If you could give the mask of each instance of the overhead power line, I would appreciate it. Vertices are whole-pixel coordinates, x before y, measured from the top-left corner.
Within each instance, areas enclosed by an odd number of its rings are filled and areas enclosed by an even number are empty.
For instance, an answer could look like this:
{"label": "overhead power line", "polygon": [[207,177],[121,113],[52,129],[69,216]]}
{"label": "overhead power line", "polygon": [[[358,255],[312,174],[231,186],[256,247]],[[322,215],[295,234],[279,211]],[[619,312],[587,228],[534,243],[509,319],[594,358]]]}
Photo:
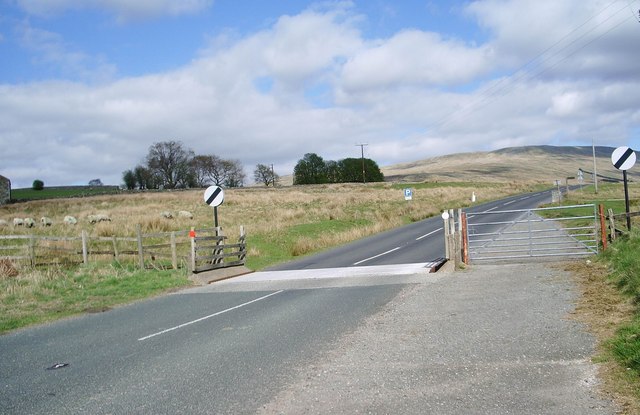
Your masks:
{"label": "overhead power line", "polygon": [[[614,0],[595,14],[569,32],[560,39],[545,49],[514,72],[512,76],[503,78],[477,96],[473,101],[461,109],[445,116],[436,122],[434,128],[440,128],[486,105],[508,90],[514,88],[519,83],[532,80],[557,66],[589,45],[598,40],[630,20],[631,15],[623,19],[601,34],[581,44],[569,53],[560,55],[565,51],[582,40],[628,8],[628,3],[616,10],[606,18],[551,54],[548,53],[569,39],[577,32],[599,16],[607,11],[610,7],[619,2],[619,0]],[[557,57],[558,61],[544,67],[542,65]]]}

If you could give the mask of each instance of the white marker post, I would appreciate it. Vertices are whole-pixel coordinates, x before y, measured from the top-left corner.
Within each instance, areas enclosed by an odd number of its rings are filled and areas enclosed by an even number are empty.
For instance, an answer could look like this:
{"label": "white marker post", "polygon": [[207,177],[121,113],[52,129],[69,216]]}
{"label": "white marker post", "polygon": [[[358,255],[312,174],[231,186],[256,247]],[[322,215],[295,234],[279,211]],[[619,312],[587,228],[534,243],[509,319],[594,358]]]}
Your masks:
{"label": "white marker post", "polygon": [[449,213],[445,210],[442,214],[441,216],[444,222],[443,226],[444,230],[445,240],[445,257],[447,260],[450,259],[450,249],[449,244],[450,238]]}

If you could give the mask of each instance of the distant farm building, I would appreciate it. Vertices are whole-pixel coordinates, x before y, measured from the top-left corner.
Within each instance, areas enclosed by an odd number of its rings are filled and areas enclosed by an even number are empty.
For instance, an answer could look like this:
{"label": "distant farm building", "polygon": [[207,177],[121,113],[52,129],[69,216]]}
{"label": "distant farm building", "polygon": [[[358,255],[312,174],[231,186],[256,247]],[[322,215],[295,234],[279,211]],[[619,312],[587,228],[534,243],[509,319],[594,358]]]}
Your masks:
{"label": "distant farm building", "polygon": [[9,179],[3,176],[0,176],[0,205],[7,204],[11,199],[11,183]]}

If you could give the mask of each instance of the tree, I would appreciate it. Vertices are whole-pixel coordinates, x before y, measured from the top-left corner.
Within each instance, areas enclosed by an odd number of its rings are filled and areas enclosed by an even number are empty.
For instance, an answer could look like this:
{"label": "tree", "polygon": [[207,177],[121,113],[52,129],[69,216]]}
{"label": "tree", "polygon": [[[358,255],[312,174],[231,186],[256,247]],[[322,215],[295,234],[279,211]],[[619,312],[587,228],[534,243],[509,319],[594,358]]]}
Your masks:
{"label": "tree", "polygon": [[212,170],[213,162],[213,157],[216,156],[197,155],[191,159],[190,164],[191,169],[195,187],[205,187],[209,185],[211,181],[210,176]]}
{"label": "tree", "polygon": [[342,180],[342,174],[340,168],[340,163],[335,161],[331,160],[325,163],[326,175],[328,183],[340,183]]}
{"label": "tree", "polygon": [[154,189],[158,188],[158,184],[159,182],[150,170],[142,165],[137,165],[134,170],[134,173],[137,185],[140,190],[149,189]]}
{"label": "tree", "polygon": [[215,185],[222,186],[228,179],[231,172],[234,168],[234,162],[229,160],[224,160],[217,156],[211,156],[211,167],[209,171],[209,176]]}
{"label": "tree", "polygon": [[[341,175],[341,182],[363,182],[363,160],[360,158],[347,158],[342,160],[338,163],[340,167]],[[380,170],[376,162],[365,157],[364,162],[365,178],[366,182],[377,182],[384,181],[384,176]]]}
{"label": "tree", "polygon": [[314,153],[307,153],[296,165],[294,168],[294,184],[319,184],[328,182],[326,165],[323,158]]}
{"label": "tree", "polygon": [[258,164],[254,172],[254,179],[256,183],[262,183],[266,186],[272,185],[275,186],[275,183],[278,181],[279,177],[273,172],[272,168],[266,165],[262,164]]}
{"label": "tree", "polygon": [[131,190],[135,189],[136,185],[136,177],[133,171],[131,170],[127,170],[123,172],[123,181],[125,186],[127,190]]}
{"label": "tree", "polygon": [[154,175],[158,177],[162,186],[171,189],[178,187],[186,187],[190,179],[190,161],[194,156],[193,150],[185,149],[181,142],[173,141],[162,142],[154,143],[150,148],[146,159],[148,167]]}
{"label": "tree", "polygon": [[224,160],[223,162],[226,173],[226,178],[224,182],[225,186],[230,188],[235,187],[240,187],[244,186],[244,182],[246,177],[242,164],[239,160]]}
{"label": "tree", "polygon": [[384,175],[375,161],[371,159],[366,158],[364,159],[365,169],[365,176],[367,182],[384,182]]}
{"label": "tree", "polygon": [[43,190],[44,188],[44,182],[41,180],[37,179],[33,181],[32,185],[32,189],[38,191]]}
{"label": "tree", "polygon": [[89,181],[88,185],[94,187],[98,187],[103,186],[101,179],[97,178],[99,179],[93,179]]}

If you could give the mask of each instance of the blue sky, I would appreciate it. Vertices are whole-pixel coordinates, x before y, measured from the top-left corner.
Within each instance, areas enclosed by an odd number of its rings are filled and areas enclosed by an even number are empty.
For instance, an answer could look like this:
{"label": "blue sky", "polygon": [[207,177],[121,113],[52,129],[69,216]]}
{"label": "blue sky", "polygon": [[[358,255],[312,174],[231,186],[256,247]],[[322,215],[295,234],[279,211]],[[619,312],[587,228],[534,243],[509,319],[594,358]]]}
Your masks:
{"label": "blue sky", "polygon": [[548,144],[555,145],[629,145],[640,149],[640,60],[635,56],[640,35],[639,0],[568,0],[386,1],[135,0],[4,0],[0,4],[0,145],[10,150],[0,153],[0,174],[10,178],[16,188],[29,186],[36,177],[49,185],[84,184],[95,178],[119,185],[123,171],[141,162],[154,141],[179,140],[197,153],[241,160],[249,175],[257,163],[273,164],[280,175],[290,174],[297,160],[310,151],[332,160],[358,156],[357,143],[367,142],[366,154],[383,166],[458,152],[485,151],[511,146]]}

